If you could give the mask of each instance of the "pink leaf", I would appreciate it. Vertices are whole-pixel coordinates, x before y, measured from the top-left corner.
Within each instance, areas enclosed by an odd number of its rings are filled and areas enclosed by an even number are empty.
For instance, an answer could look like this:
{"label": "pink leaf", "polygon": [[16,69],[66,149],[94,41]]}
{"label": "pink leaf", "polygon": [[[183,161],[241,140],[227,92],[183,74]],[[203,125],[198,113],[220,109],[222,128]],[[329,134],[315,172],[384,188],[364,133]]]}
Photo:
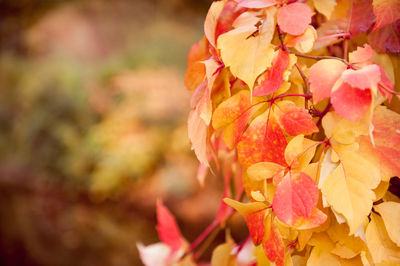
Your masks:
{"label": "pink leaf", "polygon": [[293,102],[289,101],[283,101],[278,103],[278,107],[276,112],[279,123],[281,124],[286,132],[287,133],[292,136],[296,136],[300,134],[307,135],[311,134],[318,131],[317,127],[312,120],[312,118],[306,109],[296,106]]}
{"label": "pink leaf", "polygon": [[307,5],[303,3],[293,3],[282,7],[279,11],[277,19],[278,24],[283,31],[292,35],[301,35],[306,30],[308,26],[311,22],[312,12],[311,8]]}
{"label": "pink leaf", "polygon": [[310,89],[313,95],[313,100],[315,104],[322,100],[330,97],[331,91],[333,86],[337,80],[343,72],[348,67],[343,63],[338,60],[330,59],[324,59],[326,60],[321,60],[314,64],[310,69],[309,82],[310,80]]}
{"label": "pink leaf", "polygon": [[365,62],[371,59],[374,55],[373,49],[372,49],[370,45],[366,44],[364,44],[364,47],[359,47],[354,51],[349,54],[349,59],[350,63],[354,64],[355,63],[360,63]]}
{"label": "pink leaf", "polygon": [[342,77],[343,81],[347,83],[353,87],[356,87],[362,89],[373,88],[377,86],[378,82],[380,82],[381,78],[381,73],[378,65],[374,64],[373,64],[366,66],[358,70],[348,69],[343,72]]}
{"label": "pink leaf", "polygon": [[263,96],[271,94],[279,89],[279,88],[283,82],[283,73],[288,67],[290,62],[289,53],[285,51],[279,50],[278,54],[273,61],[272,66],[264,75],[265,79],[261,83],[261,84],[254,88],[253,93],[254,96]]}
{"label": "pink leaf", "polygon": [[264,8],[276,5],[278,2],[279,1],[269,0],[234,0],[239,4],[237,5],[242,7],[249,8]]}
{"label": "pink leaf", "polygon": [[175,219],[168,209],[163,205],[161,201],[157,201],[157,219],[158,223],[156,227],[161,241],[166,244],[174,251],[178,250],[183,246],[184,240],[181,234]]}
{"label": "pink leaf", "polygon": [[392,94],[385,89],[388,89],[394,91],[395,91],[395,88],[393,83],[389,77],[388,76],[386,72],[383,68],[384,67],[379,66],[381,75],[381,81],[378,86],[379,89],[382,94],[383,95],[388,97],[389,104],[390,103],[392,98]]}
{"label": "pink leaf", "polygon": [[293,172],[287,174],[282,180],[277,187],[274,195],[272,207],[277,217],[282,221],[291,226],[295,225],[298,219],[302,218],[307,219],[311,217],[312,211],[316,206],[318,201],[318,190],[317,186],[311,177],[302,172]]}
{"label": "pink leaf", "polygon": [[363,90],[358,88],[352,87],[348,83],[343,82],[331,95],[331,102],[337,113],[341,116],[351,121],[356,122],[360,120],[365,114],[367,112],[372,101],[371,90]]}

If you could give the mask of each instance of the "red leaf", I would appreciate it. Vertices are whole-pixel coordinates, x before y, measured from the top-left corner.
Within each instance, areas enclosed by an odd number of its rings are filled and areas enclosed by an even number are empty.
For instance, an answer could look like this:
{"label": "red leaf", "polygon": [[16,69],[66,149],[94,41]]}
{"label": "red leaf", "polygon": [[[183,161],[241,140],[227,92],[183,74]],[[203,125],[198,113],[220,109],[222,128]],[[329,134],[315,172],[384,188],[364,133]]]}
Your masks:
{"label": "red leaf", "polygon": [[279,88],[283,82],[283,72],[288,68],[290,61],[289,53],[283,50],[279,50],[278,55],[274,59],[272,66],[264,75],[265,79],[261,83],[261,84],[254,88],[253,93],[254,96],[263,96],[271,94],[279,89]]}
{"label": "red leaf", "polygon": [[351,87],[348,83],[343,82],[336,90],[332,92],[331,97],[331,102],[337,113],[343,117],[351,121],[356,122],[360,120],[364,116],[368,109],[371,104],[372,98],[370,90],[363,90],[355,87]]}
{"label": "red leaf", "polygon": [[276,5],[278,2],[279,1],[269,0],[235,0],[238,4],[239,6],[247,8],[264,8]]}
{"label": "red leaf", "polygon": [[274,115],[267,110],[267,111],[257,117],[252,121],[240,140],[237,146],[238,158],[243,167],[246,168],[253,164],[264,161],[278,163],[276,164],[286,165],[284,157],[284,152],[287,145],[287,140],[281,128],[274,118]]}
{"label": "red leaf", "polygon": [[161,201],[157,201],[157,219],[158,223],[156,227],[161,241],[168,245],[173,251],[179,250],[183,246],[184,240],[181,234],[175,219],[168,209],[163,205]]}
{"label": "red leaf", "polygon": [[373,3],[373,11],[376,16],[376,23],[372,31],[374,31],[378,30],[387,25],[391,24],[400,19],[400,1],[398,0],[374,0]]}
{"label": "red leaf", "polygon": [[343,72],[342,77],[343,81],[347,83],[353,87],[356,87],[362,89],[373,88],[377,86],[378,82],[380,82],[381,78],[381,73],[378,65],[374,64],[373,64],[366,66],[358,70],[348,69]]}
{"label": "red leaf", "polygon": [[283,266],[284,264],[284,257],[285,249],[283,241],[281,236],[278,230],[273,224],[270,218],[268,218],[268,221],[266,226],[267,228],[266,237],[262,244],[264,250],[267,257],[271,262],[276,262],[274,263],[278,266]]}
{"label": "red leaf", "polygon": [[278,103],[278,107],[276,112],[279,123],[281,124],[286,132],[287,133],[292,136],[296,136],[301,134],[308,135],[318,131],[317,127],[312,120],[312,118],[306,109],[296,106],[293,102],[287,101],[283,101]]}
{"label": "red leaf", "polygon": [[384,27],[373,33],[369,34],[368,39],[371,45],[377,52],[388,53],[400,53],[400,19],[398,21],[390,25]]}
{"label": "red leaf", "polygon": [[279,10],[277,20],[279,26],[283,31],[292,35],[301,35],[307,28],[310,23],[311,23],[312,11],[310,7],[303,3],[294,3],[284,6]]}
{"label": "red leaf", "polygon": [[375,16],[373,12],[372,5],[372,0],[353,0],[352,13],[350,14],[351,18],[350,25],[350,32],[352,36],[355,36],[367,31],[375,21]]}
{"label": "red leaf", "polygon": [[262,210],[255,212],[254,212],[250,214],[245,217],[247,226],[248,226],[249,232],[254,244],[257,245],[261,243],[264,237],[265,233],[265,216],[267,209],[262,209]]}
{"label": "red leaf", "polygon": [[287,174],[282,180],[277,187],[274,195],[272,207],[277,217],[282,221],[289,225],[294,226],[299,218],[310,219],[313,210],[316,206],[318,201],[318,189],[313,179],[303,172],[293,172]]}
{"label": "red leaf", "polygon": [[344,63],[338,60],[330,59],[324,59],[326,60],[321,60],[314,64],[310,69],[309,82],[310,80],[310,89],[313,95],[313,100],[315,104],[322,100],[330,97],[331,91],[333,86],[337,80],[343,72],[348,67]]}

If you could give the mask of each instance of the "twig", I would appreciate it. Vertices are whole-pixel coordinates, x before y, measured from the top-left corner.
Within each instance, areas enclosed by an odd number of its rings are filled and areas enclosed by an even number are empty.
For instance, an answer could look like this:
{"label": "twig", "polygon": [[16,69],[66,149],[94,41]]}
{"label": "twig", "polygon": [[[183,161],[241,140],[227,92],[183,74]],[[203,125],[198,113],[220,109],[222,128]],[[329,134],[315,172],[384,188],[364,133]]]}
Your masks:
{"label": "twig", "polygon": [[[301,76],[305,85],[306,89],[306,95],[309,95],[310,93],[310,88],[308,78],[307,78],[302,70],[298,64],[297,62],[295,65]],[[306,98],[305,101],[305,108],[308,109],[308,102]]]}

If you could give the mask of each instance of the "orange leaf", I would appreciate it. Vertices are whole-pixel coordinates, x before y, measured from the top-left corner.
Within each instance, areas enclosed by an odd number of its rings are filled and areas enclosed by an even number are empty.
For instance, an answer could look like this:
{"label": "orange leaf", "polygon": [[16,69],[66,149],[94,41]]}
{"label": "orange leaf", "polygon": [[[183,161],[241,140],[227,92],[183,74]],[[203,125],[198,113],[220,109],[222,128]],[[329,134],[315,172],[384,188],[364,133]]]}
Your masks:
{"label": "orange leaf", "polygon": [[283,31],[292,35],[299,35],[303,33],[307,28],[310,23],[311,23],[312,11],[310,7],[303,3],[293,3],[288,5],[284,6],[279,10],[277,20],[278,24]]}
{"label": "orange leaf", "polygon": [[287,101],[282,101],[277,103],[277,107],[275,113],[277,117],[278,121],[283,127],[286,132],[287,133],[292,136],[296,136],[300,134],[307,135],[311,134],[315,132],[318,132],[318,128],[312,120],[312,118],[306,109],[296,106],[293,102]]}
{"label": "orange leaf", "polygon": [[313,179],[303,172],[294,171],[286,175],[279,184],[276,189],[272,204],[274,212],[279,219],[289,225],[293,227],[300,218],[309,219],[311,216],[313,210],[316,206],[318,201],[318,189]]}
{"label": "orange leaf", "polygon": [[260,162],[273,162],[285,166],[287,165],[284,159],[284,153],[287,143],[285,135],[279,125],[274,118],[272,111],[270,115],[268,110],[252,121],[240,140],[237,146],[238,156],[239,160],[244,167],[247,168],[253,164]]}
{"label": "orange leaf", "polygon": [[172,251],[176,251],[180,249],[185,241],[182,236],[175,219],[168,209],[163,205],[161,201],[157,201],[157,220],[158,222],[156,228],[158,232],[161,241],[168,245],[172,250]]}
{"label": "orange leaf", "polygon": [[359,121],[365,114],[368,110],[372,101],[371,90],[363,90],[358,88],[352,87],[346,83],[344,81],[336,90],[331,93],[331,102],[337,113],[341,116],[353,122]]}
{"label": "orange leaf", "polygon": [[251,116],[258,108],[251,108],[250,98],[250,94],[248,90],[242,90],[226,100],[219,105],[215,110],[212,117],[212,124],[214,129],[218,129],[223,128],[223,137],[224,141],[228,147],[232,149],[237,143],[242,135],[244,130],[248,123]]}
{"label": "orange leaf", "polygon": [[310,89],[313,94],[313,100],[315,104],[322,100],[330,97],[331,91],[334,85],[337,80],[346,69],[348,67],[344,63],[338,60],[330,59],[325,59],[319,61],[313,65],[310,69],[309,82],[310,80]]}
{"label": "orange leaf", "polygon": [[314,228],[319,226],[324,223],[327,219],[327,215],[317,208],[314,208],[309,218],[308,219],[300,218],[297,222],[294,227],[299,230],[305,230]]}
{"label": "orange leaf", "polygon": [[375,110],[372,123],[373,123],[374,129],[372,133],[375,144],[375,148],[370,140],[369,136],[361,136],[359,141],[360,145],[360,152],[375,165],[379,166],[383,180],[387,181],[394,176],[400,176],[400,115],[390,110],[383,106],[379,106]]}
{"label": "orange leaf", "polygon": [[253,93],[254,96],[263,96],[271,94],[279,89],[279,88],[283,82],[283,75],[284,71],[288,68],[290,61],[289,53],[280,49],[278,53],[275,57],[272,63],[272,67],[263,75],[264,79],[261,84],[254,88]]}
{"label": "orange leaf", "polygon": [[264,237],[265,233],[265,217],[267,210],[268,209],[263,209],[256,212],[251,213],[247,216],[245,218],[249,231],[249,232],[254,244],[257,245],[261,243]]}
{"label": "orange leaf", "polygon": [[284,257],[285,249],[283,241],[281,236],[278,230],[274,225],[272,222],[271,217],[268,217],[265,228],[266,227],[267,228],[265,240],[261,243],[264,249],[266,255],[271,262],[275,262],[277,266],[283,266],[284,264]]}

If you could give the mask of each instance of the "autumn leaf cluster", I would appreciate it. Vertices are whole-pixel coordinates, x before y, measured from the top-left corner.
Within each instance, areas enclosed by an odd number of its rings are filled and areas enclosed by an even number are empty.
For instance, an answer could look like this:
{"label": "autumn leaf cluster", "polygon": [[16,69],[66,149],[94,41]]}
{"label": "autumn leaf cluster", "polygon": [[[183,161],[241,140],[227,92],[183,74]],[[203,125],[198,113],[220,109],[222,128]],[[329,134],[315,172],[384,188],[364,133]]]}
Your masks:
{"label": "autumn leaf cluster", "polygon": [[[400,2],[396,0],[331,0],[295,1],[273,0],[226,0],[212,2],[204,23],[205,38],[194,44],[189,53],[185,84],[192,93],[188,123],[188,134],[193,149],[200,163],[198,178],[205,186],[204,172],[221,173],[225,183],[220,209],[211,228],[226,229],[226,242],[214,249],[211,265],[344,265],[400,265],[400,198],[390,192],[390,180],[400,177],[400,125],[398,84],[400,79]],[[206,230],[195,243],[189,244],[182,236],[172,216],[160,202],[158,208],[160,243],[149,247],[140,246],[141,256],[146,265],[156,265],[151,260],[157,257],[159,265],[194,265],[201,254],[196,252],[199,243],[209,236]],[[232,214],[234,209],[245,218],[250,237],[242,243],[235,243],[226,227],[226,221]],[[163,256],[155,256],[156,250],[163,250]]]}

